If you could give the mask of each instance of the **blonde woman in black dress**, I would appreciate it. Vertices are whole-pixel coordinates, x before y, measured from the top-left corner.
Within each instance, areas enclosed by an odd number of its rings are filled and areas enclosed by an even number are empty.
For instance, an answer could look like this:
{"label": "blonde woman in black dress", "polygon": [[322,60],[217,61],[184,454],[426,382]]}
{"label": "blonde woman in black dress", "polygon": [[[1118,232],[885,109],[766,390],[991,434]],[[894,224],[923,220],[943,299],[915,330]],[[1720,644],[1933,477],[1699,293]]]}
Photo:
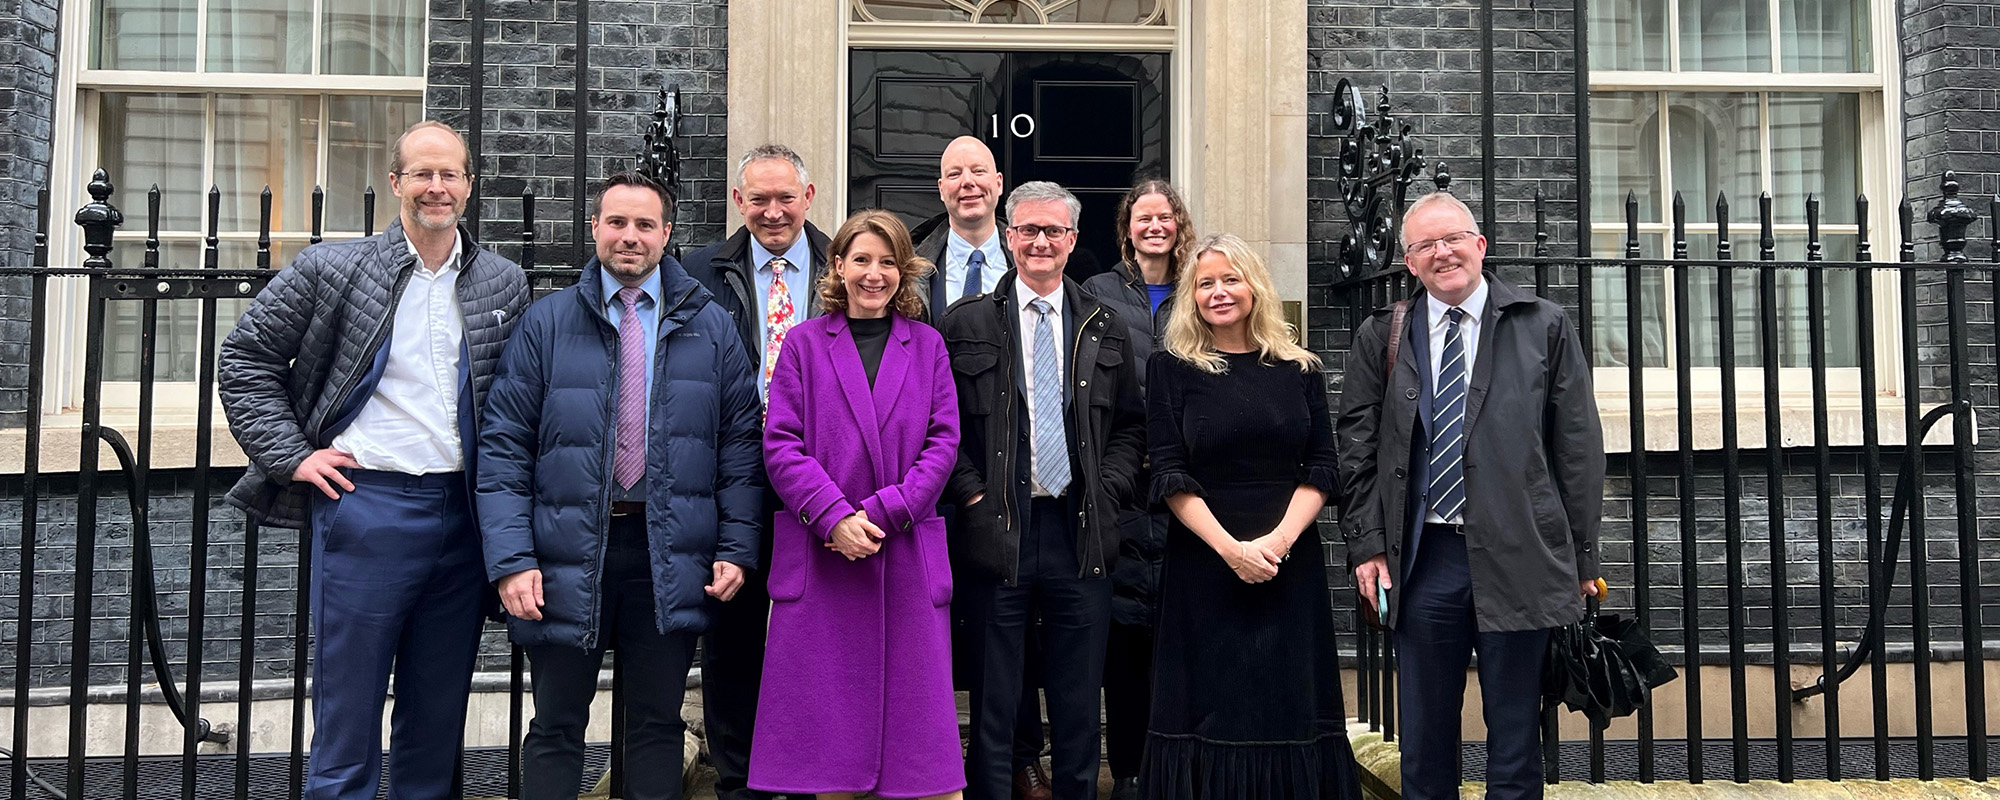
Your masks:
{"label": "blonde woman in black dress", "polygon": [[1317,798],[1359,800],[1357,772],[1347,740],[1326,577],[1314,519],[1337,493],[1332,424],[1319,359],[1295,343],[1262,258],[1236,235],[1207,236],[1195,246],[1195,261],[1177,284],[1163,349],[1148,364],[1149,435],[1154,493],[1173,513],[1161,583],[1152,711],[1140,787],[1146,798]]}

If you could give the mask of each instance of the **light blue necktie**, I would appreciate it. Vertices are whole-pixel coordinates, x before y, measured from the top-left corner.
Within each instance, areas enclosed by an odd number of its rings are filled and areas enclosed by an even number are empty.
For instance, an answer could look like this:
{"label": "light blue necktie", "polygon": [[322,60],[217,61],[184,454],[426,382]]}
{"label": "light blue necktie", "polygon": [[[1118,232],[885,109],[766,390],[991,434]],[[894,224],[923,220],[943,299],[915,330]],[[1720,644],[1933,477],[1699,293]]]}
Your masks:
{"label": "light blue necktie", "polygon": [[974,249],[968,258],[967,267],[967,273],[961,297],[966,297],[980,294],[983,290],[982,269],[986,262],[986,258],[982,250]]}
{"label": "light blue necktie", "polygon": [[1430,486],[1431,510],[1446,522],[1456,520],[1466,502],[1463,469],[1464,438],[1467,389],[1466,361],[1461,332],[1462,309],[1454,307],[1445,311],[1448,319],[1434,397],[1430,453],[1431,481]]}
{"label": "light blue necktie", "polygon": [[1062,377],[1058,364],[1055,340],[1050,319],[1054,308],[1045,300],[1038,298],[1029,302],[1028,307],[1038,315],[1033,334],[1033,349],[1034,405],[1031,413],[1033,470],[1036,482],[1051,496],[1061,496],[1071,479],[1062,400]]}

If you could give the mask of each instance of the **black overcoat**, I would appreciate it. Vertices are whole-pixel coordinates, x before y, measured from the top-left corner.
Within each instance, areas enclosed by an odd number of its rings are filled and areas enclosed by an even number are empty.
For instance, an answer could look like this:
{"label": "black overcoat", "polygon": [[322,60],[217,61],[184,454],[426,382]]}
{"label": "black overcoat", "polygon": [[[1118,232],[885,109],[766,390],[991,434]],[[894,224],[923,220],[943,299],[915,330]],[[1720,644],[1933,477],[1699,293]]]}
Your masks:
{"label": "black overcoat", "polygon": [[[1602,434],[1588,366],[1573,322],[1561,307],[1489,274],[1489,292],[1467,396],[1464,468],[1467,502],[1463,513],[1477,624],[1480,631],[1513,631],[1552,627],[1577,621],[1583,612],[1579,581],[1599,577],[1598,537],[1605,466]],[[1389,307],[1378,310],[1357,329],[1342,388],[1337,426],[1341,480],[1347,491],[1342,508],[1342,527],[1351,566],[1385,553],[1391,570],[1390,625],[1397,617],[1406,559],[1414,559],[1421,522],[1423,460],[1428,435],[1419,400],[1428,390],[1427,297],[1421,292],[1412,299],[1394,371],[1384,382]]]}

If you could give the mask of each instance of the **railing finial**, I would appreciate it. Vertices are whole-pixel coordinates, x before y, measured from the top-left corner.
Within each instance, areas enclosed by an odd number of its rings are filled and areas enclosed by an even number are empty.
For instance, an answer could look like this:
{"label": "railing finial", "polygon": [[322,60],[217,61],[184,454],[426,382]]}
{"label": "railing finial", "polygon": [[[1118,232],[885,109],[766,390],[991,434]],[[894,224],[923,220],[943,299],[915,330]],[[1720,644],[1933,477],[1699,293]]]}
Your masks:
{"label": "railing finial", "polygon": [[1967,244],[1966,231],[1979,217],[1977,211],[1962,201],[1959,196],[1961,186],[1955,171],[1946,170],[1942,179],[1942,199],[1927,214],[1927,220],[1938,227],[1943,261],[1953,263],[1963,263],[1968,260],[1965,251]]}
{"label": "railing finial", "polygon": [[115,189],[106,171],[98,167],[94,172],[86,189],[93,200],[78,210],[74,218],[75,223],[83,229],[85,238],[84,248],[89,257],[83,262],[86,268],[95,269],[110,268],[112,264],[109,254],[113,246],[113,237],[116,230],[124,221],[124,215],[109,201]]}

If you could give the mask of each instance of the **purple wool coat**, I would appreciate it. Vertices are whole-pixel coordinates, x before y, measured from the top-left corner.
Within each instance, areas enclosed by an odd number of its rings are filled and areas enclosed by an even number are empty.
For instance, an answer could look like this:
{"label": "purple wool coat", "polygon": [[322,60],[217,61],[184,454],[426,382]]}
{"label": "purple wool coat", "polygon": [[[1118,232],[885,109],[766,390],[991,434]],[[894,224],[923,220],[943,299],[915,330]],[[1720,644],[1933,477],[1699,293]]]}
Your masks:
{"label": "purple wool coat", "polygon": [[[958,408],[944,340],[934,329],[895,314],[872,391],[845,314],[829,314],[803,322],[789,332],[770,383],[764,449],[770,484],[785,505],[777,515],[769,580],[772,608],[749,777],[752,788],[782,793],[869,792],[888,798],[921,797],[957,791],[965,785],[952,683],[949,614],[952,585],[944,524],[935,507],[959,452]],[[825,545],[836,523],[860,510],[887,535],[876,554],[853,562]]]}

